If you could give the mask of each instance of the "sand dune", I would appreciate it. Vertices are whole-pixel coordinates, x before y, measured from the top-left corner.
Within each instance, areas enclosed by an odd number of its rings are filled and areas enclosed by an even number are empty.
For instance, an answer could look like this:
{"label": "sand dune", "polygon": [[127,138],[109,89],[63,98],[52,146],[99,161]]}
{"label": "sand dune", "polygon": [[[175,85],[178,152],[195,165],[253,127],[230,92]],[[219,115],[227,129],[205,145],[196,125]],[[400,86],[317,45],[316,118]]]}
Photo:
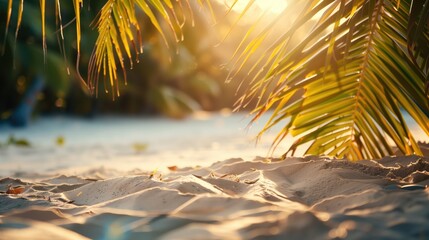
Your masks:
{"label": "sand dune", "polygon": [[10,186],[25,186],[24,192],[19,194],[8,194],[4,192],[0,195],[0,239],[204,239],[330,239],[334,238],[361,239],[429,239],[429,188],[429,159],[417,156],[403,157],[390,157],[377,161],[365,161],[354,163],[343,160],[333,160],[314,157],[300,158],[290,158],[283,161],[260,158],[250,161],[231,159],[215,163],[208,167],[200,168],[184,168],[165,174],[149,172],[133,175],[125,173],[120,177],[100,179],[95,169],[93,179],[62,175],[46,179],[24,181],[19,179],[5,178],[0,180],[0,189],[5,191]]}

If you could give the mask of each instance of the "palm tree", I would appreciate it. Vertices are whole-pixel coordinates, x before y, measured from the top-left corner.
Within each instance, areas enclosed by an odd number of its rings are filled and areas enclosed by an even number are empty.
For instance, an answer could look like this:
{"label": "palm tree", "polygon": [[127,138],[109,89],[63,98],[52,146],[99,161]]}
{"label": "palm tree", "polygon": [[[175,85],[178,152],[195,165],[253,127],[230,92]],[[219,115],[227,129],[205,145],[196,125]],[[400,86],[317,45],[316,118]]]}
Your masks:
{"label": "palm tree", "polygon": [[[255,120],[272,109],[272,115],[259,135],[278,124],[285,124],[274,140],[273,148],[289,134],[298,138],[284,155],[292,153],[305,143],[311,142],[306,154],[321,154],[354,160],[381,157],[395,153],[389,140],[404,154],[422,154],[405,121],[402,112],[407,112],[429,136],[428,60],[429,56],[429,0],[410,1],[392,0],[300,0],[289,4],[282,14],[289,14],[293,5],[301,6],[302,12],[288,28],[284,30],[268,50],[258,56],[256,63],[247,62],[272,31],[274,25],[283,23],[277,18],[256,34],[246,34],[233,59],[234,71],[241,71],[243,65],[251,65],[248,75],[252,77],[247,92],[239,99],[237,106],[242,107],[255,97],[261,99],[253,111]],[[98,32],[98,38],[89,65],[89,74],[86,81],[80,78],[90,91],[97,91],[99,77],[108,79],[113,91],[118,94],[117,69],[122,68],[125,76],[126,60],[131,67],[134,57],[142,53],[141,28],[136,16],[136,8],[146,14],[155,28],[159,31],[167,47],[183,38],[181,28],[183,21],[193,21],[191,6],[195,2],[188,0],[177,1],[163,0],[107,0],[94,24]],[[84,0],[73,0],[76,17],[77,69],[79,69],[80,43],[80,13]],[[294,45],[293,37],[302,27],[312,25],[311,29],[302,40]],[[62,32],[60,1],[56,0],[55,5],[60,32]],[[42,32],[45,36],[45,0],[40,0],[42,16]],[[198,4],[211,7],[210,0],[196,0]],[[8,13],[6,26],[11,19]],[[12,0],[7,0],[11,10]],[[248,1],[250,6],[255,1]],[[252,27],[249,33],[255,31]]]}

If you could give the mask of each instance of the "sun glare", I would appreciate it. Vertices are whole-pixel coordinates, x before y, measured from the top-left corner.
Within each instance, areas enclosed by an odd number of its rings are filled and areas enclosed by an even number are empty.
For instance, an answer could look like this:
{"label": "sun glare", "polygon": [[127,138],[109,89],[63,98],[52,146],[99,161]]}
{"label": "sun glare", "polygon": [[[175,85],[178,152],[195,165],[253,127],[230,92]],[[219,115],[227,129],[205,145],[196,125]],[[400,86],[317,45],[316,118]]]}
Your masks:
{"label": "sun glare", "polygon": [[285,0],[257,0],[256,3],[259,8],[263,11],[270,11],[277,14],[282,12],[287,6],[287,4]]}
{"label": "sun glare", "polygon": [[[285,0],[256,0],[253,7],[255,7],[259,10],[264,12],[267,11],[271,12],[275,14],[278,14],[284,10],[287,6],[287,1]],[[247,0],[238,0],[234,6],[233,10],[240,12],[245,9],[247,5],[250,2]],[[224,1],[229,7],[233,4],[235,0],[224,0]]]}

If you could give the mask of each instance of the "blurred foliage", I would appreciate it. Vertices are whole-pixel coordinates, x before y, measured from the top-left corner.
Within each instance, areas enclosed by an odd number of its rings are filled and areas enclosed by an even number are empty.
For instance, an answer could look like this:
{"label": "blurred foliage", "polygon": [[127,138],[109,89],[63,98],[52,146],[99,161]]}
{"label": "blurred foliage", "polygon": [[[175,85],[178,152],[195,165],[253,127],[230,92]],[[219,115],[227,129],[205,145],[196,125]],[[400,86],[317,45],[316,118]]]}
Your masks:
{"label": "blurred foliage", "polygon": [[146,151],[148,149],[149,145],[147,143],[143,143],[137,142],[135,143],[134,144],[133,142],[132,147],[136,153],[140,153]]}
{"label": "blurred foliage", "polygon": [[16,138],[12,135],[10,135],[7,141],[6,145],[10,145],[22,147],[31,147],[31,146],[30,142],[27,139],[23,138],[19,138],[21,139]]}
{"label": "blurred foliage", "polygon": [[65,138],[64,137],[60,135],[61,136],[58,136],[55,140],[56,145],[60,147],[63,146],[64,146],[65,142]]}
{"label": "blurred foliage", "polygon": [[[27,87],[31,85],[31,81],[37,76],[43,74],[47,88],[46,93],[51,94],[57,98],[66,94],[70,86],[70,82],[69,77],[66,72],[66,61],[62,56],[58,48],[52,48],[47,55],[44,55],[41,45],[42,40],[41,35],[41,23],[39,1],[26,1],[26,7],[23,13],[22,22],[19,29],[13,28],[16,24],[17,18],[11,18],[11,22],[9,28],[9,32],[19,33],[18,35],[10,34],[5,35],[5,41],[1,42],[3,51],[3,55],[0,59],[3,75],[1,92],[0,97],[0,112],[11,112],[16,107],[26,91]],[[56,45],[56,38],[54,32],[55,24],[46,28],[46,42],[51,45]],[[7,8],[7,1],[0,1],[0,15],[5,17]],[[17,16],[18,8],[16,3],[10,15]],[[46,20],[55,22],[51,15],[47,13]],[[46,95],[42,94],[38,98],[42,100]],[[4,115],[6,118],[9,114]]]}

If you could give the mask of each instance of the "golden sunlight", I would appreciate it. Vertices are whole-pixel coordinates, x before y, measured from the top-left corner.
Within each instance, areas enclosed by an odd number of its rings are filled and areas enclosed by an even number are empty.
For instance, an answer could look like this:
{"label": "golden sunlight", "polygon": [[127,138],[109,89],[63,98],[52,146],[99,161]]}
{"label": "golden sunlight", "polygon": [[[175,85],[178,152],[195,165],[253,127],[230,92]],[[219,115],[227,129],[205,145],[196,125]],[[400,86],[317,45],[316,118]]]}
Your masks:
{"label": "golden sunlight", "polygon": [[[256,0],[253,7],[254,7],[258,10],[263,11],[261,12],[269,11],[275,14],[279,14],[282,11],[287,7],[287,1],[285,0]],[[233,8],[233,10],[238,11],[236,12],[241,12],[245,9],[249,2],[250,1],[242,0],[238,0],[235,4]],[[235,1],[236,0],[223,0],[223,1],[227,6],[231,6]],[[218,0],[221,1],[222,3],[222,0]]]}

